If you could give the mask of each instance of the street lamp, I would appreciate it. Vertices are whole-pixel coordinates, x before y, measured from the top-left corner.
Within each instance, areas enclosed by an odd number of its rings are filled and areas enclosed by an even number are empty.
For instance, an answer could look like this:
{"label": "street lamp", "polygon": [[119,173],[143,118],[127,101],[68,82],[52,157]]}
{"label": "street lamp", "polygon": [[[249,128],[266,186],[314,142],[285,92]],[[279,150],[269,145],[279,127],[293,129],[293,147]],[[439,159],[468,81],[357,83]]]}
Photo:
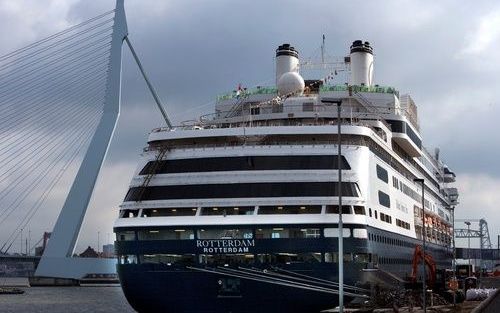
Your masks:
{"label": "street lamp", "polygon": [[321,103],[337,104],[337,137],[338,153],[337,157],[338,177],[338,183],[337,187],[338,197],[338,213],[339,217],[338,228],[339,232],[338,241],[338,254],[339,290],[339,313],[344,313],[344,282],[343,263],[344,259],[343,254],[343,231],[342,208],[342,170],[341,137],[341,100],[328,98],[323,98]]}
{"label": "street lamp", "polygon": [[426,313],[426,273],[425,262],[426,240],[425,218],[425,202],[424,200],[425,182],[423,178],[416,178],[415,177],[414,182],[420,183],[422,191],[421,198],[422,204],[421,202],[422,208],[422,239],[423,243],[422,250],[422,254],[423,280],[422,279],[423,286],[423,309],[424,313]]}
{"label": "street lamp", "polygon": [[[452,279],[454,285],[456,282],[456,251],[455,244],[454,225],[454,220],[455,222],[454,216],[454,212],[455,206],[450,206],[450,210],[452,215],[452,252],[453,254],[452,265],[453,274]],[[453,286],[453,304],[455,307],[456,303],[456,291]]]}
{"label": "street lamp", "polygon": [[470,249],[470,227],[471,223],[472,222],[468,221],[463,222],[467,225],[467,229],[468,229],[467,233],[468,241],[468,251],[467,255],[468,259],[468,275],[470,278],[471,274],[471,266]]}
{"label": "street lamp", "polygon": [[[449,189],[451,192],[448,193],[448,197],[450,202],[450,209],[452,217],[452,244],[453,258],[452,260],[453,276],[452,278],[454,285],[456,281],[456,255],[455,234],[455,218],[454,211],[457,204],[458,206],[458,192],[454,189]],[[454,306],[456,303],[456,298],[455,289],[454,291],[453,298],[454,302]]]}

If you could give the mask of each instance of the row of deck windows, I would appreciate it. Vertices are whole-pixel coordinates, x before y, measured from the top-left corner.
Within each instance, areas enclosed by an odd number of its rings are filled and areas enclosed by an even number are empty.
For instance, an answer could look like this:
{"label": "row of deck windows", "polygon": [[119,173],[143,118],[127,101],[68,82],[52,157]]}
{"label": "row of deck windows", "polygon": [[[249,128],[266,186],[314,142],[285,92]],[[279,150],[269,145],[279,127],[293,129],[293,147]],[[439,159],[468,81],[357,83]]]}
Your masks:
{"label": "row of deck windows", "polygon": [[[421,194],[417,192],[410,187],[408,186],[397,178],[393,176],[393,187],[398,190],[399,190],[411,198],[419,203],[421,202]],[[424,198],[424,205],[427,209],[432,210],[433,206],[430,201]]]}
{"label": "row of deck windows", "polygon": [[[330,252],[322,253],[318,252],[290,253],[283,252],[281,253],[253,254],[249,253],[243,254],[218,254],[214,255],[206,254],[155,254],[133,255],[122,255],[118,256],[119,264],[158,264],[170,266],[173,265],[181,265],[188,266],[197,264],[212,265],[251,265],[255,263],[265,264],[270,263],[274,264],[279,263],[285,264],[298,263],[338,263],[338,252]],[[352,253],[346,252],[344,255],[344,262],[365,263],[373,262],[377,264],[378,260],[377,254],[361,253]]]}
{"label": "row of deck windows", "polygon": [[[291,238],[321,238],[323,232],[324,237],[330,238],[339,236],[339,232],[338,228],[324,228],[323,231],[319,228],[301,228],[276,227],[272,228],[261,228],[253,230],[249,228],[217,229],[200,229],[196,230],[190,229],[161,229],[141,230],[137,231],[137,240],[143,241],[154,240],[194,240],[196,235],[196,239],[268,239]],[[353,238],[366,239],[368,238],[367,230],[363,228],[343,228],[343,237],[348,238],[352,236]],[[132,241],[136,240],[136,231],[120,231],[116,233],[118,241]]]}
{"label": "row of deck windows", "polygon": [[411,230],[410,229],[410,224],[399,219],[396,219],[396,225],[405,229]]}
{"label": "row of deck windows", "polygon": [[[338,196],[339,192],[339,182],[267,182],[265,183],[231,183],[209,184],[187,185],[168,185],[143,187],[139,186],[130,188],[125,198],[124,202],[155,200],[205,199],[246,198],[264,198],[287,197],[293,198],[300,197],[323,197]],[[358,184],[354,182],[342,182],[340,185],[342,195],[348,197],[360,197],[361,193]]]}
{"label": "row of deck windows", "polygon": [[[338,169],[338,155],[302,155],[294,156],[289,155],[285,156],[249,156],[227,157],[216,157],[185,159],[172,159],[148,162],[138,175],[183,173],[204,172],[238,171],[271,170],[310,170],[333,169]],[[341,155],[341,167],[345,170],[352,170],[345,157]]]}
{"label": "row of deck windows", "polygon": [[[334,252],[330,253],[310,252],[308,253],[284,253],[262,254],[236,254],[232,255],[184,254],[162,254],[136,255],[122,255],[118,257],[119,264],[154,264],[170,266],[175,265],[192,266],[197,264],[208,265],[252,265],[256,263],[262,264],[273,263],[271,264],[314,263],[338,263],[338,253]],[[378,257],[377,254],[365,253],[344,253],[344,263],[374,263],[398,265],[405,264],[411,264],[413,260],[409,259],[384,257]],[[437,262],[441,265],[448,265],[448,262]]]}
{"label": "row of deck windows", "polygon": [[[258,207],[257,214],[261,215],[284,214],[321,214],[322,210],[322,205],[274,205],[272,206],[262,206]],[[200,210],[200,216],[218,216],[241,215],[254,215],[256,211],[256,207],[252,206],[234,207],[223,207],[216,206],[212,207],[202,207]],[[180,207],[178,208],[154,208],[142,209],[141,217],[160,217],[183,216],[195,216],[198,210],[196,207]],[[364,206],[350,205],[342,205],[342,214],[347,214],[366,215],[366,211]],[[121,218],[131,218],[139,216],[139,210],[133,210],[127,209],[121,211]],[[325,211],[328,214],[339,214],[339,205],[327,205]]]}
{"label": "row of deck windows", "polygon": [[[338,252],[328,252],[322,253],[318,252],[290,253],[284,252],[280,253],[254,254],[249,253],[243,254],[217,254],[213,255],[209,254],[155,254],[133,255],[118,255],[118,263],[122,265],[131,264],[145,264],[171,266],[174,265],[189,266],[198,265],[223,266],[237,265],[270,264],[315,263],[338,263],[339,257]],[[409,264],[413,263],[411,259],[385,257],[380,257],[376,254],[366,253],[356,253],[344,252],[344,263],[358,263],[365,264],[369,263],[378,264],[390,264],[394,265]],[[437,264],[445,266],[448,262],[439,260]]]}
{"label": "row of deck windows", "polygon": [[392,238],[380,235],[370,233],[368,237],[369,240],[389,245],[405,247],[412,248],[415,246],[415,243],[408,241],[400,239]]}

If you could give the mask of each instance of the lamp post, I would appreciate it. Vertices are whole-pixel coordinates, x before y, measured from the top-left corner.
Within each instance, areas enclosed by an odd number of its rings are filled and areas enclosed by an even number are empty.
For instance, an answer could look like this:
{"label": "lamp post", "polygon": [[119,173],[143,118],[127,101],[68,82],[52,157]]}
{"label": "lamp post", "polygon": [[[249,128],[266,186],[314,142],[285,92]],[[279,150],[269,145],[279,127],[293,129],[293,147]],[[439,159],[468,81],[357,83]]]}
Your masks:
{"label": "lamp post", "polygon": [[[450,207],[450,208],[452,216],[452,251],[453,255],[452,264],[453,275],[452,278],[454,284],[456,281],[456,251],[455,244],[454,225],[454,211],[455,207],[453,206]],[[453,290],[453,304],[455,307],[456,303],[456,290]]]}
{"label": "lamp post", "polygon": [[467,256],[468,258],[468,275],[470,278],[471,274],[471,266],[470,249],[470,227],[471,223],[470,221],[466,221],[464,222],[467,226],[468,232],[467,230],[468,244]]}
{"label": "lamp post", "polygon": [[457,191],[452,189],[450,193],[448,193],[449,203],[449,207],[451,212],[452,218],[452,254],[453,252],[452,267],[453,271],[451,288],[453,291],[453,304],[455,307],[456,303],[456,291],[458,287],[458,283],[456,277],[456,256],[455,233],[455,222],[454,211],[457,204],[458,206],[458,193]]}
{"label": "lamp post", "polygon": [[338,228],[339,232],[338,241],[338,256],[339,300],[339,313],[344,313],[344,283],[343,263],[344,259],[343,254],[343,231],[342,208],[342,170],[341,137],[341,100],[325,98],[321,100],[323,103],[336,104],[337,106],[337,137],[338,153],[337,157],[338,177],[337,191],[338,195],[338,210],[339,214]]}
{"label": "lamp post", "polygon": [[424,200],[425,182],[423,178],[416,178],[415,177],[414,182],[420,183],[422,191],[421,198],[422,204],[421,202],[422,208],[422,243],[423,241],[422,250],[422,255],[423,281],[422,279],[423,287],[423,312],[426,313],[426,273],[425,262],[426,240],[425,217],[425,202]]}

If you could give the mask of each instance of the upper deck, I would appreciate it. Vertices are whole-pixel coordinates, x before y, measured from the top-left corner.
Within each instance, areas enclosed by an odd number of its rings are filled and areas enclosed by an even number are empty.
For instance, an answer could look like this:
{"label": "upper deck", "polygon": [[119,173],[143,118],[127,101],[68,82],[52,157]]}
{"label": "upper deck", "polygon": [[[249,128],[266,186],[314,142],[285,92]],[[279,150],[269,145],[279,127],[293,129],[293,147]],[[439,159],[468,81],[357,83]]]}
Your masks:
{"label": "upper deck", "polygon": [[[349,84],[329,84],[328,79],[318,80],[303,80],[298,71],[298,52],[287,44],[277,49],[276,62],[276,87],[258,87],[250,89],[239,87],[235,91],[217,97],[214,113],[202,116],[198,121],[183,124],[172,129],[163,128],[153,129],[148,140],[149,145],[145,151],[154,151],[166,147],[170,149],[190,149],[195,153],[196,149],[261,146],[294,145],[337,145],[339,135],[337,125],[341,125],[342,140],[340,144],[369,146],[371,150],[383,155],[384,160],[398,165],[398,170],[410,180],[417,177],[424,177],[429,188],[434,194],[448,197],[447,192],[451,190],[445,184],[454,181],[455,176],[439,159],[437,155],[433,156],[422,145],[416,104],[409,95],[400,95],[396,88],[373,84],[372,77],[373,58],[370,53],[358,55],[359,51],[355,49],[351,51],[350,57],[345,59],[352,76]],[[289,53],[281,49],[291,49]]]}

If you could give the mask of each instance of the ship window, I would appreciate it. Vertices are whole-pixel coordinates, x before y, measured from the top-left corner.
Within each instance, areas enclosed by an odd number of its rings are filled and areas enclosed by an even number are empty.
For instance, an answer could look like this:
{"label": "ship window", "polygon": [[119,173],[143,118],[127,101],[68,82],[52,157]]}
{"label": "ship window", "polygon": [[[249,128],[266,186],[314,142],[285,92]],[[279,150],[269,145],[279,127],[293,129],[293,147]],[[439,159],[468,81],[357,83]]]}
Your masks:
{"label": "ship window", "polygon": [[[124,201],[138,201],[140,196],[142,200],[192,199],[234,198],[273,197],[314,197],[337,196],[337,182],[283,182],[281,183],[248,183],[226,184],[188,185],[178,185],[156,186],[146,187],[144,191],[142,187],[134,187],[129,190]],[[350,182],[342,182],[342,195],[348,197],[359,197],[358,184]]]}
{"label": "ship window", "polygon": [[257,229],[255,233],[256,239],[269,239],[290,238],[320,238],[321,233],[319,228],[285,228],[277,227],[275,228],[267,228]]}
{"label": "ship window", "polygon": [[144,209],[143,208],[141,217],[152,217],[173,216],[192,216],[196,215],[197,208],[193,207],[188,207],[186,208],[154,208]]}
{"label": "ship window", "polygon": [[279,263],[283,264],[300,263],[317,263],[321,262],[321,253],[319,252],[294,253],[289,253],[283,252],[282,253],[270,254],[258,254],[257,257],[259,262],[263,264],[270,263]]}
{"label": "ship window", "polygon": [[254,213],[255,207],[251,206],[243,207],[222,207],[214,206],[212,207],[203,207],[201,210],[201,215],[224,215],[222,216],[231,215],[253,215]]}
{"label": "ship window", "polygon": [[372,210],[373,209],[369,208],[369,217],[372,217]]}
{"label": "ship window", "polygon": [[137,264],[137,256],[135,255],[122,255],[120,256],[119,257],[119,263],[122,264]]}
{"label": "ship window", "polygon": [[375,210],[374,213],[375,219],[378,219],[377,212],[377,210]]}
{"label": "ship window", "polygon": [[132,210],[124,209],[126,210],[121,210],[120,215],[121,218],[133,218],[138,216],[138,214],[139,210]]}
{"label": "ship window", "polygon": [[386,183],[388,183],[388,174],[387,170],[383,168],[379,165],[377,163],[376,167],[377,175],[378,178]]}
{"label": "ship window", "polygon": [[282,103],[280,104],[274,104],[272,107],[272,113],[282,113],[283,111],[283,105]]}
{"label": "ship window", "polygon": [[354,214],[362,215],[366,215],[365,208],[364,206],[353,206],[354,212]]}
{"label": "ship window", "polygon": [[[325,262],[328,263],[338,263],[338,258],[339,260],[338,253],[336,252],[330,253],[326,252],[328,253],[325,253]],[[344,262],[352,262],[353,260],[353,254],[351,253],[344,253]]]}
{"label": "ship window", "polygon": [[259,209],[258,214],[321,214],[321,205],[304,205],[288,206],[278,205],[276,206],[260,206]]}
{"label": "ship window", "polygon": [[405,133],[405,129],[406,123],[402,121],[398,120],[386,120],[391,126],[391,128],[392,132],[403,133]]}
{"label": "ship window", "polygon": [[[152,161],[148,162],[138,175],[176,173],[191,172],[233,171],[267,170],[324,169],[338,169],[338,160],[337,155],[301,155],[299,156],[251,156],[229,157],[196,158],[192,159],[181,159]],[[351,168],[345,157],[341,156],[341,163],[342,169],[350,170]]]}
{"label": "ship window", "polygon": [[[324,231],[324,236],[327,237],[339,237],[339,229],[337,228],[325,228]],[[343,228],[343,238],[347,238],[351,236],[351,230],[348,228]]]}
{"label": "ship window", "polygon": [[354,228],[353,231],[353,237],[355,238],[366,239],[368,238],[368,234],[366,229]]}
{"label": "ship window", "polygon": [[354,253],[353,256],[354,262],[357,263],[368,263],[370,260],[370,255],[366,253]]}
{"label": "ship window", "polygon": [[150,229],[148,230],[142,230],[138,231],[138,239],[141,240],[189,240],[194,239],[194,231],[190,229]]}
{"label": "ship window", "polygon": [[251,110],[251,115],[259,115],[260,113],[260,107],[252,107]]}
{"label": "ship window", "polygon": [[303,112],[313,112],[314,110],[314,103],[312,102],[304,102],[302,105]]}
{"label": "ship window", "polygon": [[213,255],[207,254],[200,254],[198,257],[200,264],[206,264],[214,266],[235,265],[249,265],[254,264],[254,254],[217,254]]}
{"label": "ship window", "polygon": [[251,229],[201,229],[197,231],[198,239],[253,239],[253,233]]}
{"label": "ship window", "polygon": [[397,178],[393,176],[392,179],[393,183],[393,187],[397,189],[398,189],[399,183],[399,182]]}
{"label": "ship window", "polygon": [[185,254],[181,255],[173,254],[152,254],[148,255],[139,255],[140,264],[161,264],[169,266],[174,264],[187,265],[193,265],[196,261],[196,256],[193,254]]}
{"label": "ship window", "polygon": [[[326,213],[329,214],[339,214],[339,212],[338,205],[327,205],[326,208]],[[351,206],[349,205],[343,205],[342,208],[342,214],[352,214]]]}
{"label": "ship window", "polygon": [[328,263],[338,263],[338,253],[327,253],[329,252],[325,253],[325,262]]}
{"label": "ship window", "polygon": [[117,241],[132,241],[136,239],[135,236],[135,231],[118,231],[120,232],[116,232],[116,235]]}
{"label": "ship window", "polygon": [[389,215],[382,213],[380,213],[380,220],[381,220],[388,223],[392,223],[392,217]]}
{"label": "ship window", "polygon": [[396,225],[398,226],[409,230],[410,228],[410,224],[404,221],[397,219],[396,220]]}
{"label": "ship window", "polygon": [[417,147],[421,149],[422,147],[422,142],[420,138],[418,138],[417,134],[412,130],[410,126],[407,125],[406,128],[406,133],[408,136],[413,142]]}
{"label": "ship window", "polygon": [[379,190],[378,192],[379,202],[382,205],[386,207],[390,208],[390,199],[389,195]]}

